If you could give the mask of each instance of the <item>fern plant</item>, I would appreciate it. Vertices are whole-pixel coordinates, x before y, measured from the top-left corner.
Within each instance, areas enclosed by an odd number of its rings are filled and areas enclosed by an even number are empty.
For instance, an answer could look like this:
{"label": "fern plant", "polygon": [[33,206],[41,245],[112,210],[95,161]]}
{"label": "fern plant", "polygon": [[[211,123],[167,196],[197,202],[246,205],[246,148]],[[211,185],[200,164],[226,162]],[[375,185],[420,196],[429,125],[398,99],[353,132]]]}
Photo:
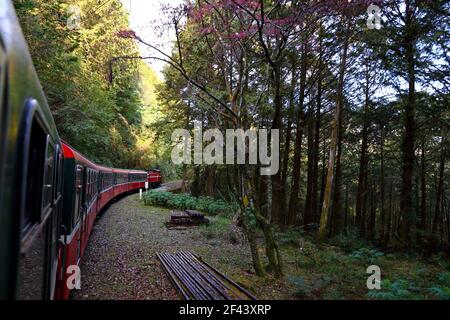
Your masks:
{"label": "fern plant", "polygon": [[288,279],[289,283],[291,283],[295,288],[293,294],[295,297],[300,298],[304,298],[311,294],[312,290],[313,290],[312,286],[308,285],[302,277],[294,276],[289,276]]}
{"label": "fern plant", "polygon": [[367,263],[371,264],[375,263],[376,260],[381,257],[384,256],[384,253],[375,249],[371,248],[362,247],[349,255],[350,258],[366,262]]}
{"label": "fern plant", "polygon": [[381,283],[381,290],[372,290],[367,293],[368,298],[372,299],[383,300],[409,300],[424,299],[423,295],[419,293],[420,289],[408,280],[404,279],[399,279],[392,282],[388,279],[384,279]]}

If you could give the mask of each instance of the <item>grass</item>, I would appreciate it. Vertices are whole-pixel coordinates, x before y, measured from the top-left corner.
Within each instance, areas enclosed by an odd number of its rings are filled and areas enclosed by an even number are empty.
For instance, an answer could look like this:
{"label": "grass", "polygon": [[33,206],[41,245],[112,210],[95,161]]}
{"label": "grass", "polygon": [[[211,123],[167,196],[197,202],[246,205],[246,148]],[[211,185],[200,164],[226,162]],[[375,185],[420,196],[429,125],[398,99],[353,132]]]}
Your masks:
{"label": "grass", "polygon": [[[314,239],[305,237],[301,249],[297,246],[296,242],[284,242],[281,249],[286,261],[287,282],[293,287],[290,297],[298,299],[431,299],[450,299],[450,272],[446,271],[448,259],[439,258],[433,261],[425,261],[415,257],[402,254],[386,254],[366,244],[353,247],[351,252],[348,245],[342,247],[329,244],[316,243]],[[367,290],[366,282],[369,275],[365,271],[369,265],[378,265],[381,270],[381,290]],[[295,239],[294,235],[289,235],[288,239]],[[303,237],[300,233],[297,237]]]}
{"label": "grass", "polygon": [[160,192],[151,190],[144,195],[144,204],[149,205],[154,205],[183,210],[191,209],[192,210],[197,210],[212,215],[230,215],[237,211],[237,205],[233,203],[229,203],[225,201],[216,199],[209,197],[194,197],[187,194],[176,194],[168,192]]}
{"label": "grass", "polygon": [[[232,277],[235,281],[254,292],[259,299],[330,299],[334,300],[347,299],[450,299],[450,261],[446,258],[437,256],[427,261],[412,255],[387,253],[381,251],[358,238],[357,233],[350,230],[326,243],[316,241],[315,237],[306,233],[301,229],[292,229],[282,233],[277,232],[276,237],[284,263],[284,277],[277,279],[270,274],[260,279],[254,274],[251,264],[251,257],[245,238],[240,245],[234,245],[231,219],[229,214],[220,214],[208,217],[211,224],[188,229],[187,233],[191,235],[192,245],[198,246],[199,253],[214,264],[217,268]],[[368,290],[366,283],[369,276],[366,272],[369,265],[378,265],[381,270],[381,290]],[[258,245],[261,258],[265,261],[263,236],[258,235]],[[173,206],[178,202],[166,200],[165,206]],[[189,203],[189,198],[182,198],[184,205]],[[157,199],[164,198],[168,195],[160,195]],[[206,244],[209,249],[202,249]],[[150,206],[152,212],[154,207]]]}

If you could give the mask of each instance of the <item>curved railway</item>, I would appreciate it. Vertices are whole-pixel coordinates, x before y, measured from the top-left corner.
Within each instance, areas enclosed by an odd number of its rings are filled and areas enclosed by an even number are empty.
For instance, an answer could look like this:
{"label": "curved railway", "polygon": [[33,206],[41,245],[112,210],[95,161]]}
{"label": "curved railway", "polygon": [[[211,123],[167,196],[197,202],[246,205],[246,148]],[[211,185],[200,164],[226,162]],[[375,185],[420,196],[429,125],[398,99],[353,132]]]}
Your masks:
{"label": "curved railway", "polygon": [[91,161],[60,138],[36,72],[12,4],[9,0],[0,0],[0,205],[0,299],[68,299],[70,292],[68,281],[73,272],[73,267],[79,265],[87,245],[96,216],[112,200],[147,186],[157,187],[161,182],[161,176],[158,170],[143,171],[112,168],[101,166]]}

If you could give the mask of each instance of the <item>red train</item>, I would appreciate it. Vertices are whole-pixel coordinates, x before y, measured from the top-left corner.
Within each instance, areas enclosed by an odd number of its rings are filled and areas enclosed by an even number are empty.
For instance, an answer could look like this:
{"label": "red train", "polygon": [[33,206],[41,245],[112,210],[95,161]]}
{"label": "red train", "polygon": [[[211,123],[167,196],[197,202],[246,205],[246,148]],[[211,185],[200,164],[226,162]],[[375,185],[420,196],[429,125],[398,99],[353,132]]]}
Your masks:
{"label": "red train", "polygon": [[154,186],[161,184],[161,175],[143,171],[117,169],[100,166],[92,162],[67,144],[62,142],[64,162],[63,211],[62,232],[60,240],[62,244],[58,256],[58,271],[55,298],[60,299],[67,299],[70,293],[67,283],[71,274],[63,271],[68,270],[69,266],[78,265],[85,250],[97,215],[110,201],[120,196],[145,187],[145,181]]}
{"label": "red train", "polygon": [[147,176],[149,188],[156,188],[160,186],[162,181],[161,176],[160,170],[156,169],[150,169]]}
{"label": "red train", "polygon": [[161,183],[161,176],[158,170],[145,171],[116,169],[100,166],[92,162],[60,139],[56,126],[34,67],[11,0],[0,0],[0,224],[0,299],[67,299],[70,292],[68,283],[85,251],[96,216],[113,199],[145,187],[146,183],[154,187]]}

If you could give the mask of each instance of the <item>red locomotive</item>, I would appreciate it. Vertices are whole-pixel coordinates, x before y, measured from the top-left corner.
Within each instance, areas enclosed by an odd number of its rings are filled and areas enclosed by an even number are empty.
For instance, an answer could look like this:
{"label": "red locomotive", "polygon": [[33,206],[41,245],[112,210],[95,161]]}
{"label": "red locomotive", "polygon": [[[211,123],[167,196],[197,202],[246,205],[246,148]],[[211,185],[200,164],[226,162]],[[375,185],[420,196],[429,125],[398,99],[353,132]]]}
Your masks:
{"label": "red locomotive", "polygon": [[147,178],[148,184],[150,187],[151,188],[155,188],[160,187],[162,179],[161,180],[161,175],[160,170],[156,169],[150,169],[147,175]]}

